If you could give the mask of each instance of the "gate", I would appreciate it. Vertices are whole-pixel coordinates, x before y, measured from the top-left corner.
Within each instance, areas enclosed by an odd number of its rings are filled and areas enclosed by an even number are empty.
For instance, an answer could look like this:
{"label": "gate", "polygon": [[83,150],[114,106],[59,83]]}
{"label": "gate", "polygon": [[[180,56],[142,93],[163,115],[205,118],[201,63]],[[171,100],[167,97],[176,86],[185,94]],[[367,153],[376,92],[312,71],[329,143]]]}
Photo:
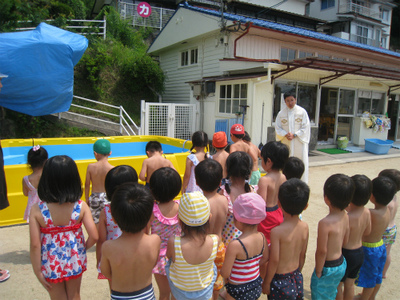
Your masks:
{"label": "gate", "polygon": [[196,104],[185,104],[163,103],[146,102],[142,99],[141,104],[141,133],[145,135],[156,135],[172,137],[186,140],[191,139],[191,135],[196,131],[197,118],[198,110]]}

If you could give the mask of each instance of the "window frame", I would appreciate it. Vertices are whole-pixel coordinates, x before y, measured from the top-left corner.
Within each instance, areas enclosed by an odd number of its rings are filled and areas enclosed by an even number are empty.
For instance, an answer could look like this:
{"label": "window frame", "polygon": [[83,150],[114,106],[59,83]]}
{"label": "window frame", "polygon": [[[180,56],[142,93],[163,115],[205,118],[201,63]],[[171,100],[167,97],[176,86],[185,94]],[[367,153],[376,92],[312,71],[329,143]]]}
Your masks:
{"label": "window frame", "polygon": [[[217,108],[217,114],[221,116],[233,116],[237,114],[240,110],[240,105],[248,105],[249,89],[249,82],[233,82],[229,83],[225,82],[218,83]],[[237,107],[239,111],[234,111],[234,101],[238,101]],[[221,110],[221,101],[225,101],[223,110]],[[243,86],[246,86],[245,97],[243,94]],[[235,89],[236,85],[239,88],[236,96],[236,91]],[[228,102],[229,100],[229,111],[227,111]],[[222,88],[225,87],[224,93],[222,93]]]}
{"label": "window frame", "polygon": [[193,47],[180,51],[179,54],[179,67],[182,68],[193,66],[197,66],[199,58],[198,57],[198,47]]}

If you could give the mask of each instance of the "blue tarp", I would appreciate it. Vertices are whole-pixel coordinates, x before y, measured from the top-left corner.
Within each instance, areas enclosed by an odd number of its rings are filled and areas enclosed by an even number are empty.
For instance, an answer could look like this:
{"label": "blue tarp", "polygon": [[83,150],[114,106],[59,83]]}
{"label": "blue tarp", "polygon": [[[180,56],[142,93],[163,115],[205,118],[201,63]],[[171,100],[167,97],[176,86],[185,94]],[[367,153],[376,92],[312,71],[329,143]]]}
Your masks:
{"label": "blue tarp", "polygon": [[46,115],[59,112],[68,111],[73,97],[74,67],[80,60],[88,45],[88,41],[85,37],[47,24],[42,22],[35,30],[0,34],[0,72],[10,76],[2,79],[3,88],[0,93],[0,105],[12,110],[34,116]]}

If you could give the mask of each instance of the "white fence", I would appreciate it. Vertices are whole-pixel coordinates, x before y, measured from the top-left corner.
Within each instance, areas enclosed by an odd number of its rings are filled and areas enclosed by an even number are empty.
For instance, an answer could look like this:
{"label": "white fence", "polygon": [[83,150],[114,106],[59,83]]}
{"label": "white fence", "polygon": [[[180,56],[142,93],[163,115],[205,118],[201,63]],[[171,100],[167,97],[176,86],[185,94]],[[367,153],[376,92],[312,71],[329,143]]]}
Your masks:
{"label": "white fence", "polygon": [[131,22],[133,26],[139,26],[155,28],[161,30],[165,25],[174,13],[176,11],[172,9],[161,8],[157,7],[151,7],[152,12],[150,16],[146,18],[140,17],[137,11],[138,4],[129,3],[123,2],[119,2],[118,6],[118,10],[121,18],[127,20]]}
{"label": "white fence", "polygon": [[[78,34],[85,35],[93,34],[96,35],[103,36],[103,39],[106,39],[106,30],[107,32],[106,23],[106,19],[100,20],[80,20],[72,19],[67,21],[65,27],[62,27],[70,31]],[[32,26],[32,21],[19,21],[20,27],[15,29],[18,31],[32,30],[36,28]],[[56,20],[45,20],[46,24],[52,25]]]}
{"label": "white fence", "polygon": [[[87,111],[92,115],[81,114],[83,113],[69,111],[67,112],[58,113],[58,118],[70,120],[78,123],[95,126],[100,129],[102,128],[117,131],[122,135],[141,135],[141,130],[135,123],[127,113],[122,106],[116,106],[85,98],[74,95],[71,107],[77,108],[79,110]],[[91,108],[89,103],[93,103],[100,106],[111,108],[111,112],[99,109]],[[79,100],[80,104],[74,103],[74,100]],[[114,117],[118,122],[111,121]],[[95,115],[103,116],[103,118],[94,116]]]}
{"label": "white fence", "polygon": [[141,134],[148,135],[156,135],[165,136],[187,140],[192,138],[191,136],[196,129],[196,125],[198,120],[198,110],[196,104],[175,104],[171,103],[167,104],[163,103],[158,103],[146,102],[142,99],[141,104]]}

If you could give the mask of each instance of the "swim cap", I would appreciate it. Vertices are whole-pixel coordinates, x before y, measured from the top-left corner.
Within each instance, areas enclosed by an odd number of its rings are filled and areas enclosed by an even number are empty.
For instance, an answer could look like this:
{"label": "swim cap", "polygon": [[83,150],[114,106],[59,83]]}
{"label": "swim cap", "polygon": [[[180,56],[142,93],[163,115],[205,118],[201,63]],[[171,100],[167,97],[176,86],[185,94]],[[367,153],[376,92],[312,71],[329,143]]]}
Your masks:
{"label": "swim cap", "polygon": [[249,192],[251,193],[245,193],[238,196],[233,204],[233,213],[236,220],[245,224],[252,224],[250,225],[258,224],[266,218],[266,204],[264,200],[261,196],[256,193]]}
{"label": "swim cap", "polygon": [[245,131],[243,125],[239,124],[236,124],[232,125],[230,132],[232,134],[236,134],[238,135],[245,134]]}
{"label": "swim cap", "polygon": [[194,227],[200,226],[205,224],[209,220],[210,212],[210,206],[208,201],[206,197],[200,192],[194,192],[190,193],[184,193],[180,199],[179,210],[178,214],[181,221],[187,225]]}
{"label": "swim cap", "polygon": [[103,154],[104,155],[110,154],[111,150],[111,146],[110,142],[106,139],[100,139],[96,141],[93,146],[93,151],[99,154]]}
{"label": "swim cap", "polygon": [[225,133],[226,132],[220,131],[215,133],[214,133],[213,137],[212,144],[214,148],[223,148],[227,146],[227,137]]}

